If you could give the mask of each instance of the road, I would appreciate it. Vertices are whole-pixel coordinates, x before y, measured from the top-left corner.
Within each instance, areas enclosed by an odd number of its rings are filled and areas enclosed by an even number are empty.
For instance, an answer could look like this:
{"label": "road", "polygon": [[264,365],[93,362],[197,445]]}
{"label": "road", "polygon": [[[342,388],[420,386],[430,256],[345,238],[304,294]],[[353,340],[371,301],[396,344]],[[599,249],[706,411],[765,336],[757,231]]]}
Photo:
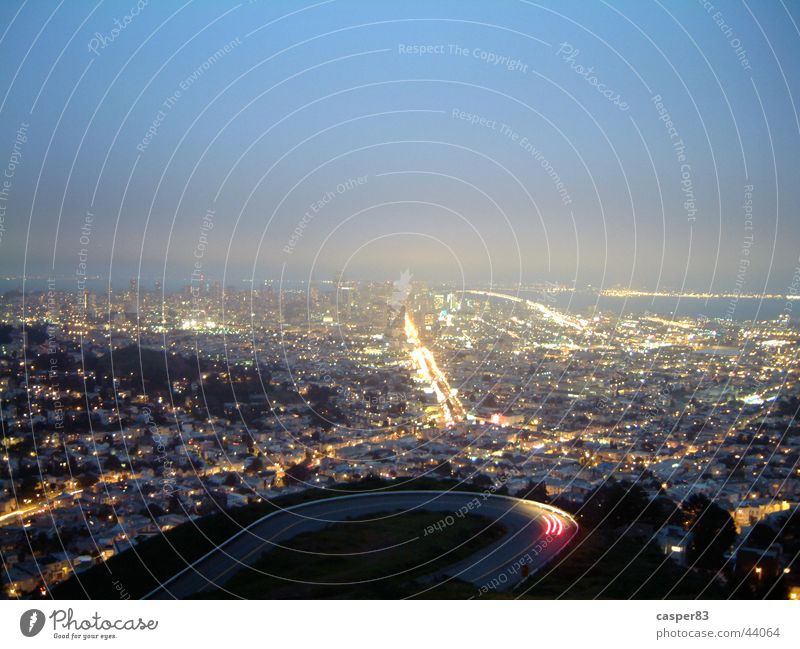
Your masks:
{"label": "road", "polygon": [[446,428],[463,420],[466,414],[462,404],[451,388],[446,377],[436,362],[432,352],[421,341],[416,327],[410,315],[406,312],[404,330],[408,341],[415,346],[412,352],[412,358],[420,373],[430,385],[436,395],[439,404],[442,411],[442,423]]}
{"label": "road", "polygon": [[[427,491],[392,491],[356,494],[305,503],[270,514],[258,520],[145,596],[145,599],[180,599],[223,586],[242,566],[254,564],[271,545],[279,544],[301,533],[322,530],[329,524],[380,513],[400,511],[430,511],[442,513],[441,525],[452,524],[459,512],[483,516],[500,522],[506,529],[505,535],[469,558],[436,573],[432,578],[456,577],[476,585],[476,595],[491,590],[510,590],[527,574],[532,574],[565,548],[578,530],[577,524],[568,514],[547,505],[506,496],[456,491],[445,492]],[[426,530],[420,530],[420,539]]]}
{"label": "road", "polygon": [[540,315],[560,326],[572,328],[582,332],[586,329],[587,322],[581,319],[551,308],[541,303],[523,298],[518,296],[494,292],[475,290],[466,290],[465,293],[501,299],[525,304],[529,307],[539,312]]}
{"label": "road", "polygon": [[17,509],[0,515],[0,526],[10,524],[21,525],[24,519],[34,514],[47,514],[52,516],[52,510],[60,506],[65,502],[69,505],[72,504],[71,498],[83,492],[83,488],[72,491],[65,491],[57,495],[50,495],[48,500]]}

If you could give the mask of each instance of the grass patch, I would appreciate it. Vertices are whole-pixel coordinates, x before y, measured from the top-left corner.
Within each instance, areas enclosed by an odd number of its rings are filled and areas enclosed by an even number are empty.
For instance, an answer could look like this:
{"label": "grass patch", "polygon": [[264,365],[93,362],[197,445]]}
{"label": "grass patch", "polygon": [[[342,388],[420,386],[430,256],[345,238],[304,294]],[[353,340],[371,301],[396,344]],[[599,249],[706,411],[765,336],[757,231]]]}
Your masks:
{"label": "grass patch", "polygon": [[[412,596],[431,585],[420,579],[465,559],[502,537],[505,532],[503,526],[485,517],[475,516],[456,518],[454,524],[424,537],[424,529],[441,521],[443,512],[411,512],[392,516],[388,513],[369,515],[367,521],[360,519],[330,525],[323,531],[301,534],[284,543],[287,547],[266,551],[253,567],[241,569],[223,586],[228,593],[221,590],[203,594],[204,598],[242,597],[247,599],[332,598],[393,598]],[[463,596],[464,588],[459,584],[440,584],[435,594],[427,594],[434,597]]]}

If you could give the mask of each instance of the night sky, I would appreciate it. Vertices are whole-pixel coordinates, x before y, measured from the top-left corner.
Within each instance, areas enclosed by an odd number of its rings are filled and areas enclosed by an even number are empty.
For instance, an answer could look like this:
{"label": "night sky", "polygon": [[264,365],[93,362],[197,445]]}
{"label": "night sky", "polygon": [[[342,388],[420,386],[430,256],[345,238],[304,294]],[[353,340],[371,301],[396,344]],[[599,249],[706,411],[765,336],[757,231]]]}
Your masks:
{"label": "night sky", "polygon": [[237,286],[247,277],[330,280],[341,270],[352,279],[393,279],[407,268],[418,279],[476,284],[550,281],[593,285],[788,292],[800,253],[800,119],[800,6],[786,2],[524,2],[520,1],[400,2],[192,2],[117,0],[102,3],[6,0],[0,4],[0,236],[0,276],[56,276],[62,288],[73,288],[79,262],[93,275],[127,284],[129,276],[141,276],[141,285],[186,283],[193,270]]}

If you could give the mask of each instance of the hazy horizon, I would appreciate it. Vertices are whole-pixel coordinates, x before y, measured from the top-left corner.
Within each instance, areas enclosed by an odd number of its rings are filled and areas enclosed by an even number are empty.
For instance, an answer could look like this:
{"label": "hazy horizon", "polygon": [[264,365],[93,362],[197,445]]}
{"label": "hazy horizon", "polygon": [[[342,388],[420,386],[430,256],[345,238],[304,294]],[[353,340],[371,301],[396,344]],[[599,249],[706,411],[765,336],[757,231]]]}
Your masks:
{"label": "hazy horizon", "polygon": [[[724,25],[693,3],[648,7],[632,1],[610,5],[509,3],[499,15],[479,3],[361,3],[203,5],[148,4],[127,21],[119,4],[63,8],[51,1],[33,8],[11,1],[1,6],[4,97],[0,103],[5,125],[0,145],[15,160],[0,243],[0,275],[71,275],[82,262],[90,275],[189,277],[202,242],[202,270],[208,278],[263,276],[326,280],[341,270],[354,277],[392,278],[408,267],[414,276],[471,284],[551,282],[715,291],[786,292],[792,283],[800,237],[797,176],[800,124],[794,110],[798,69],[778,64],[799,55],[793,9],[778,4],[722,7]],[[51,7],[54,18],[42,26],[43,6]],[[345,5],[359,12],[359,21],[351,21]],[[739,272],[747,242],[747,268]],[[34,40],[36,56],[25,55]]]}

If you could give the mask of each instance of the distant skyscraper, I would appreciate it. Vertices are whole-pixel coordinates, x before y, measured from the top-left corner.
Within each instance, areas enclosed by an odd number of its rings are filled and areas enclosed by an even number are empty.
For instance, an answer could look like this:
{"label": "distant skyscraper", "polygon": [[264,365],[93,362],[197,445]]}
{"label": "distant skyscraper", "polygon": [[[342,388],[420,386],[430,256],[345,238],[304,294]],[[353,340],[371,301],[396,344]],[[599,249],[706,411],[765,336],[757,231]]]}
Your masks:
{"label": "distant skyscraper", "polygon": [[309,288],[309,295],[308,293],[309,300],[309,304],[312,309],[318,308],[320,301],[320,288],[316,285],[311,285]]}
{"label": "distant skyscraper", "polygon": [[336,291],[340,290],[345,281],[344,276],[344,270],[340,270],[335,276],[334,281]]}

